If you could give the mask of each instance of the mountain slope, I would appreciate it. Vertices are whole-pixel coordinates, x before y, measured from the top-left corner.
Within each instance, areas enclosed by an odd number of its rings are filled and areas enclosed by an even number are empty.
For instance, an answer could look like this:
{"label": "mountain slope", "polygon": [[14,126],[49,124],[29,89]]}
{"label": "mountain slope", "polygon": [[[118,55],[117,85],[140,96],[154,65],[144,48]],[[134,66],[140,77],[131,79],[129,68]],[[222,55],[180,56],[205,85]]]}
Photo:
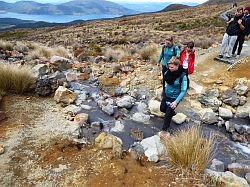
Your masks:
{"label": "mountain slope", "polygon": [[203,4],[214,4],[229,3],[235,3],[236,1],[236,3],[240,2],[244,2],[246,0],[236,0],[238,1],[234,0],[209,0]]}
{"label": "mountain slope", "polygon": [[162,10],[161,11],[161,12],[165,12],[179,10],[188,8],[191,6],[180,4],[170,4],[170,5],[166,7]]}
{"label": "mountain slope", "polygon": [[104,0],[94,0],[96,1],[88,0],[74,0],[69,2],[56,5],[47,3],[47,4],[38,3],[33,1],[19,1],[15,3],[8,3],[1,1],[0,2],[0,11],[12,12],[16,13],[29,14],[35,14],[39,15],[43,14],[50,15],[65,15],[86,14],[111,14],[122,15],[131,14],[135,12],[118,4]]}

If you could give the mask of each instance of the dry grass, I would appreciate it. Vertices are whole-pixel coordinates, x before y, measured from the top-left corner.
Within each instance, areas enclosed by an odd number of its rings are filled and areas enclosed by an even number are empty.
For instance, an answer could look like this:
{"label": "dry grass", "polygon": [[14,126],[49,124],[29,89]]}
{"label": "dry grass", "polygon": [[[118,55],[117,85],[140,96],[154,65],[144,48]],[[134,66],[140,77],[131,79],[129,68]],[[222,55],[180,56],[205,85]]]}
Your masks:
{"label": "dry grass", "polygon": [[124,61],[124,59],[126,59],[130,56],[131,56],[128,52],[120,48],[115,49],[111,48],[107,48],[104,54],[110,62],[111,61]]}
{"label": "dry grass", "polygon": [[194,126],[190,128],[185,130],[181,130],[179,131],[174,135],[163,139],[167,150],[167,157],[171,164],[172,164],[177,167],[191,171],[199,172],[203,172],[206,167],[211,160],[213,155],[213,152],[215,136],[211,134],[209,138],[209,139],[204,138],[200,126]]}
{"label": "dry grass", "polygon": [[28,52],[29,48],[27,47],[27,43],[22,43],[24,42],[17,41],[14,47],[14,51],[15,49],[16,51],[24,53],[24,52]]}
{"label": "dry grass", "polygon": [[158,54],[159,56],[159,49],[160,47],[154,44],[147,46],[146,47],[141,49],[139,52],[139,54],[142,60],[152,60],[157,61],[155,60],[157,57]]}
{"label": "dry grass", "polygon": [[0,64],[0,91],[1,89],[3,93],[4,92],[11,90],[15,91],[17,93],[21,93],[25,92],[33,81],[34,80],[32,72],[30,68],[26,66],[21,66],[9,64]]}
{"label": "dry grass", "polygon": [[9,51],[13,50],[13,44],[9,42],[4,40],[0,40],[0,49],[5,50],[9,50]]}
{"label": "dry grass", "polygon": [[30,44],[29,47],[30,47],[34,50],[29,51],[27,58],[27,59],[31,60],[38,59],[42,57],[48,59],[52,57],[53,55],[57,55],[63,57],[68,58],[70,57],[69,53],[65,48],[61,46],[54,48],[52,48],[36,44],[32,43],[34,44]]}

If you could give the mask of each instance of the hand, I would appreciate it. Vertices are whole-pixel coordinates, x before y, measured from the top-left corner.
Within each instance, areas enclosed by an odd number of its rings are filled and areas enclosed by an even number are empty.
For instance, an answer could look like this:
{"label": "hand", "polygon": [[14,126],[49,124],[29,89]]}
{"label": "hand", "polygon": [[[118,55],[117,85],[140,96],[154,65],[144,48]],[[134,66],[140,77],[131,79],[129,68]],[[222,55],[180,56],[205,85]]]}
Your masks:
{"label": "hand", "polygon": [[239,19],[238,22],[238,24],[242,24],[242,19]]}
{"label": "hand", "polygon": [[173,110],[174,109],[177,107],[177,102],[175,101],[171,103],[170,102],[170,106]]}

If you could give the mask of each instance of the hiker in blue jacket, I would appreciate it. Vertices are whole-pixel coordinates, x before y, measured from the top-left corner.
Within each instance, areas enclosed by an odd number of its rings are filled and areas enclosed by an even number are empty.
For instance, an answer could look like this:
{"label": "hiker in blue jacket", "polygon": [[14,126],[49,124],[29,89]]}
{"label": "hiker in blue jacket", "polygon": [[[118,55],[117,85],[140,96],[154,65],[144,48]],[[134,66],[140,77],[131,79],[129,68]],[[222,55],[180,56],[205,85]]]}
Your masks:
{"label": "hiker in blue jacket", "polygon": [[[178,57],[179,59],[180,55],[180,50],[178,46],[174,45],[174,41],[172,36],[170,37],[165,39],[165,44],[163,45],[161,53],[159,57],[157,65],[158,64],[159,66],[162,60],[162,75],[164,75],[164,73],[165,73],[167,69],[167,65],[170,59],[174,56]],[[165,87],[164,81],[163,80],[163,90]]]}
{"label": "hiker in blue jacket", "polygon": [[175,114],[175,109],[185,95],[187,90],[187,78],[184,70],[180,63],[179,59],[178,59],[174,57],[168,62],[168,66],[163,79],[165,83],[165,88],[162,101],[161,100],[160,110],[165,113],[165,117],[163,126],[162,130],[166,132],[170,125],[172,118]]}

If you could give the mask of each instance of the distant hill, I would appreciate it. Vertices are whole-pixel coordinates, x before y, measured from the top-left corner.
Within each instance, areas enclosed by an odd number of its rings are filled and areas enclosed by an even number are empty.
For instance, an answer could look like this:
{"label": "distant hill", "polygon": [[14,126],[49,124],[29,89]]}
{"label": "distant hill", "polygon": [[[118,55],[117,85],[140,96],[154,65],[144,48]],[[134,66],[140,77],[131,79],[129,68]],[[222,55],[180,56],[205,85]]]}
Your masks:
{"label": "distant hill", "polygon": [[24,28],[38,28],[47,27],[62,26],[66,26],[81,23],[86,22],[83,20],[76,20],[71,22],[63,23],[51,23],[42,21],[38,21],[24,20],[13,18],[0,18],[0,31],[4,31],[13,29]]}
{"label": "distant hill", "polygon": [[232,3],[232,4],[236,2],[236,3],[245,1],[247,0],[209,0],[203,4],[215,4],[228,3]]}
{"label": "distant hill", "polygon": [[171,4],[169,5],[159,12],[163,12],[174,11],[188,8],[191,6],[180,4]]}
{"label": "distant hill", "polygon": [[103,14],[122,15],[126,15],[131,14],[136,12],[120,5],[119,4],[104,0],[73,0],[66,3],[62,3],[57,5],[47,3],[45,4],[39,3],[32,1],[20,1],[13,3],[7,3],[3,1],[0,1],[0,11],[4,11],[9,12],[26,14],[47,15],[69,15],[86,14],[84,15],[91,14]]}

